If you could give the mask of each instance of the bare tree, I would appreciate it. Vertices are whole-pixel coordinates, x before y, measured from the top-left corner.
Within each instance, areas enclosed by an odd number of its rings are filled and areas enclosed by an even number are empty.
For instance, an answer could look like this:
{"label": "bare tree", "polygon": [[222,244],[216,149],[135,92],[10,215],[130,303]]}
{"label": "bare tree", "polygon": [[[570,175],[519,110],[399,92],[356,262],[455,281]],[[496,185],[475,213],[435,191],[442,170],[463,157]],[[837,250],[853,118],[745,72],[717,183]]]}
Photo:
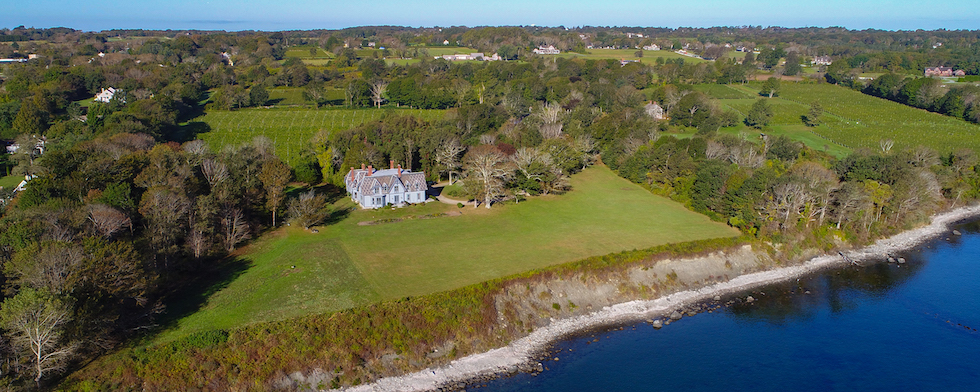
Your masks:
{"label": "bare tree", "polygon": [[460,155],[465,151],[465,147],[461,145],[458,139],[453,138],[443,143],[436,153],[436,161],[444,167],[449,176],[450,184],[451,186],[453,182],[452,176],[460,167]]}
{"label": "bare tree", "polygon": [[133,227],[130,218],[123,213],[109,206],[102,204],[96,204],[88,206],[88,220],[93,223],[93,228],[100,234],[107,238],[111,238],[113,234],[126,227]]}
{"label": "bare tree", "polygon": [[564,119],[569,112],[556,103],[546,103],[541,105],[535,114],[542,122],[540,129],[541,135],[546,139],[550,139],[557,138],[562,136],[563,123]]}
{"label": "bare tree", "polygon": [[879,145],[882,152],[886,154],[890,151],[894,144],[894,141],[890,139],[883,139],[879,141]]}
{"label": "bare tree", "polygon": [[508,158],[496,148],[491,146],[481,146],[470,151],[465,158],[465,164],[468,173],[467,181],[472,181],[484,200],[485,206],[489,209],[493,200],[503,194],[505,182],[512,174],[512,170],[507,166]]}
{"label": "bare tree", "polygon": [[82,266],[85,256],[81,246],[65,242],[55,241],[49,241],[38,245],[34,245],[17,253],[5,266],[6,273],[19,285],[23,287],[27,286],[46,290],[53,293],[61,294],[69,291],[74,284],[74,280]]}
{"label": "bare tree", "polygon": [[38,387],[45,374],[62,369],[65,362],[75,350],[75,346],[62,342],[62,327],[71,321],[71,306],[67,301],[47,292],[25,287],[15,296],[4,301],[0,310],[0,324],[11,333],[12,343],[30,355],[35,375],[34,381]]}
{"label": "bare tree", "polygon": [[226,165],[219,160],[208,158],[203,160],[201,165],[202,173],[209,185],[212,193],[216,191],[220,185],[230,176]]}
{"label": "bare tree", "polygon": [[233,207],[226,208],[221,218],[221,224],[223,231],[223,236],[225,249],[230,252],[235,250],[235,246],[251,237],[250,229],[243,212],[240,209]]}
{"label": "bare tree", "polygon": [[312,189],[308,192],[303,193],[297,198],[292,200],[289,207],[289,216],[292,221],[306,229],[323,222],[330,214],[330,210],[326,198],[322,195],[316,194]]}
{"label": "bare tree", "polygon": [[386,91],[388,84],[387,82],[381,79],[378,79],[371,84],[371,88],[372,100],[375,104],[376,107],[380,108],[381,104],[384,100],[383,96]]}

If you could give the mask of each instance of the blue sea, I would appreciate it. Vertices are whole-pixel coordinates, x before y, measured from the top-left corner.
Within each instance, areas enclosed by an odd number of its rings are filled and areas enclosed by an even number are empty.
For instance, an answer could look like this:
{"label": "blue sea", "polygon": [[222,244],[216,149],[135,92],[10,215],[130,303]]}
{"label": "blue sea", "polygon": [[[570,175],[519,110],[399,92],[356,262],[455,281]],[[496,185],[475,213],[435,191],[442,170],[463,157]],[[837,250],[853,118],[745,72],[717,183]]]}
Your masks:
{"label": "blue sea", "polygon": [[785,283],[766,286],[736,295],[741,298],[751,294],[756,301],[721,308],[682,319],[658,330],[644,323],[591,332],[557,343],[546,360],[541,361],[546,370],[536,375],[520,374],[468,387],[479,392],[500,391],[980,391],[980,223],[956,226],[962,235],[947,234],[907,252],[896,253],[908,261],[904,264],[880,262],[828,270]]}

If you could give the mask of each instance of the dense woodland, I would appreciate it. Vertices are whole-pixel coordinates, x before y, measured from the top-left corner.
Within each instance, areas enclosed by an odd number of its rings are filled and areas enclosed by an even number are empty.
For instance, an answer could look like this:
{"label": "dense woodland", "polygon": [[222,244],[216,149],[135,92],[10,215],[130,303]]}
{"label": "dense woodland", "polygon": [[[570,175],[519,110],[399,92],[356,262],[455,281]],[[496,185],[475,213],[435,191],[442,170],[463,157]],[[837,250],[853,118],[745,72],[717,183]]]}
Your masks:
{"label": "dense woodland", "polygon": [[[948,65],[980,74],[980,33],[973,31],[850,31],[838,28],[789,29],[749,27],[703,29],[487,27],[426,28],[364,27],[335,31],[246,32],[154,31],[81,32],[69,29],[5,29],[0,32],[0,58],[39,57],[24,63],[0,66],[0,139],[19,144],[17,153],[0,157],[0,173],[36,176],[22,192],[0,191],[0,250],[4,300],[0,308],[2,381],[12,388],[50,387],[68,370],[158,326],[166,316],[167,305],[243,243],[284,222],[311,227],[344,215],[330,206],[348,169],[365,163],[384,168],[390,160],[427,173],[430,180],[462,181],[454,196],[475,200],[484,208],[541,194],[569,192],[568,176],[600,161],[631,181],[754,236],[800,248],[831,248],[847,242],[861,242],[914,225],[941,208],[971,202],[980,196],[977,152],[953,147],[944,152],[925,148],[862,150],[840,160],[785,137],[764,135],[772,111],[765,97],[778,94],[779,79],[769,78],[753,110],[745,114],[722,110],[714,99],[691,88],[702,83],[745,83],[758,75],[794,75],[813,56],[833,56],[834,64],[804,82],[842,84],[869,94],[975,122],[980,121],[980,88],[945,86],[937,79],[919,77],[924,66]],[[300,162],[286,166],[267,138],[214,151],[194,136],[200,131],[187,122],[208,110],[237,110],[267,104],[271,87],[299,87],[312,108],[371,108],[390,111],[381,120],[314,137]],[[655,44],[665,48],[686,48],[714,62],[660,59],[652,65],[605,60],[557,59],[532,54],[529,49],[546,44],[583,53],[588,46],[626,48]],[[446,41],[509,58],[498,62],[451,62],[431,59],[426,48]],[[333,53],[330,61],[311,66],[285,52],[300,44]],[[444,120],[430,122],[398,113],[397,107],[447,109]],[[78,104],[110,85],[126,92],[107,103]],[[743,123],[761,132],[739,138],[716,132]],[[801,121],[819,125],[822,112],[817,102]],[[724,55],[738,46],[760,51],[737,60]],[[645,105],[651,100],[659,103],[670,119],[656,119]],[[411,65],[389,65],[383,58],[422,58]],[[868,83],[856,77],[861,72],[886,73]],[[678,139],[673,131],[693,129],[696,136]],[[385,50],[354,50],[372,41]],[[331,99],[327,90],[343,90],[344,100]],[[287,193],[292,181],[307,188]]]}

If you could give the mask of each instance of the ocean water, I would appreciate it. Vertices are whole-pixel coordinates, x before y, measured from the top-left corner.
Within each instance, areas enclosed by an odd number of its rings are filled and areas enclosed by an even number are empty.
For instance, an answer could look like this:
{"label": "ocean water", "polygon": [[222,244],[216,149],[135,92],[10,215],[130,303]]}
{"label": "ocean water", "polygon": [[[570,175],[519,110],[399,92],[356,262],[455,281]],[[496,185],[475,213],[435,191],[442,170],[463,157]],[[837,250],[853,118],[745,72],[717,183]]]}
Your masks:
{"label": "ocean water", "polygon": [[537,375],[521,374],[471,386],[467,389],[481,392],[498,391],[980,391],[980,223],[956,226],[963,236],[945,235],[912,250],[895,254],[908,260],[905,264],[874,263],[824,271],[789,282],[762,287],[736,295],[741,298],[751,294],[757,301],[729,306],[681,320],[658,330],[645,323],[595,331],[557,343],[543,364],[546,370]]}

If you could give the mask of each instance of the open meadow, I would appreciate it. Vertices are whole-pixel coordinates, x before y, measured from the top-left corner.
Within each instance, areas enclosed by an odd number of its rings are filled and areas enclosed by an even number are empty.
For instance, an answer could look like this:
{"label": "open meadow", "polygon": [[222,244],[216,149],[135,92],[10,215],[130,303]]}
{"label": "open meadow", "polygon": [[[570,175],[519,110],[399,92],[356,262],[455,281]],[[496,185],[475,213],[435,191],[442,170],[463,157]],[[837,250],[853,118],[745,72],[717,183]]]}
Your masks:
{"label": "open meadow", "polygon": [[[178,321],[172,328],[158,335],[157,341],[167,341],[202,330],[239,327],[246,324],[328,312],[380,301],[439,292],[543,267],[626,250],[701,239],[738,236],[738,231],[687,209],[617,176],[605,166],[596,166],[572,177],[573,190],[565,195],[540,197],[516,204],[497,205],[491,209],[463,207],[435,202],[398,209],[356,210],[336,224],[320,227],[318,234],[287,226],[259,239],[238,254],[248,267],[235,279],[208,298],[201,309]],[[351,207],[352,203],[344,197],[337,208]],[[360,222],[397,221],[366,226]],[[441,214],[463,212],[459,217]]]}
{"label": "open meadow", "polygon": [[301,151],[308,146],[311,138],[320,130],[334,131],[348,129],[369,121],[379,120],[386,113],[395,113],[401,115],[412,115],[430,121],[441,119],[445,111],[439,110],[392,109],[274,109],[255,108],[231,111],[212,111],[192,121],[204,123],[208,130],[196,135],[216,150],[228,145],[237,145],[249,142],[256,136],[266,136],[274,142],[277,154],[288,163],[294,164]]}
{"label": "open meadow", "polygon": [[[980,148],[980,126],[961,120],[896,103],[830,84],[789,83],[784,81],[778,96],[770,100],[774,115],[766,132],[773,134],[784,134],[802,142],[811,148],[840,157],[858,148],[878,149],[880,141],[888,139],[894,141],[894,149],[901,149],[922,145],[932,148],[942,153],[947,153],[958,147]],[[734,110],[744,117],[759,95],[760,82],[741,85],[698,85],[696,89],[717,99],[724,108]],[[810,102],[818,101],[824,109],[821,126],[809,127],[804,126],[800,117],[808,112]],[[742,125],[721,132],[740,133],[757,133],[757,131]]]}

